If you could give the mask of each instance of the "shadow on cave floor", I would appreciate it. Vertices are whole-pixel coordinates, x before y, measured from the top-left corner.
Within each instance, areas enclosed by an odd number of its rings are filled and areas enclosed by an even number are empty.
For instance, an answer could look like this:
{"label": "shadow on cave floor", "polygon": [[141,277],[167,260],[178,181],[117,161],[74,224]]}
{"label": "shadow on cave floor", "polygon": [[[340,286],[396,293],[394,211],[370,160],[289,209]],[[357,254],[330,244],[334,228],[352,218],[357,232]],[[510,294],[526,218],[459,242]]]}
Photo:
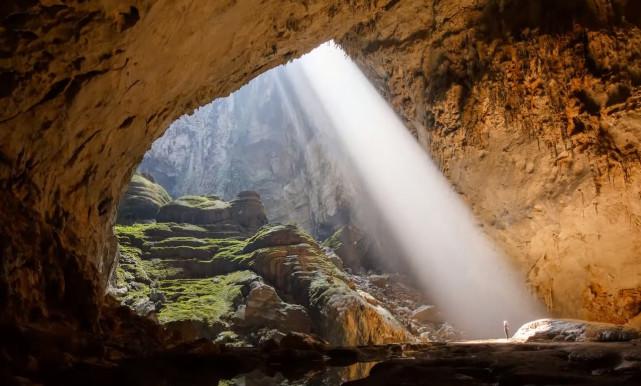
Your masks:
{"label": "shadow on cave floor", "polygon": [[210,343],[194,344],[176,351],[151,358],[124,361],[114,366],[109,366],[86,363],[77,365],[65,372],[48,375],[44,384],[63,385],[293,385],[460,385],[641,385],[641,342],[564,342],[518,343],[495,340],[413,345],[386,345],[324,350],[280,348],[271,351],[233,348],[213,348]]}

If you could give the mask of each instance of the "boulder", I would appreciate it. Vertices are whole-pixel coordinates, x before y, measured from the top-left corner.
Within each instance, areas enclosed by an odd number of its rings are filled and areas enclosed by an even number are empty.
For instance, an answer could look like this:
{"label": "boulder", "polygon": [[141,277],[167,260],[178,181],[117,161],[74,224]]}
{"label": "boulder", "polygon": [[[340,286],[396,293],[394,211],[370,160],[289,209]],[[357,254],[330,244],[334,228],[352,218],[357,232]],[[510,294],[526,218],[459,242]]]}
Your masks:
{"label": "boulder", "polygon": [[570,319],[542,319],[523,324],[511,339],[522,342],[543,341],[574,341],[578,342],[589,341],[601,342],[610,341],[626,341],[641,338],[641,331],[630,327],[612,324]]}
{"label": "boulder", "polygon": [[237,194],[237,198],[231,201],[231,207],[230,209],[232,221],[243,227],[254,231],[264,225],[268,222],[264,207],[260,199],[260,195],[256,192],[252,191],[243,191]]}
{"label": "boulder", "polygon": [[309,333],[311,330],[312,323],[304,307],[283,302],[276,292],[274,288],[260,281],[255,281],[250,284],[250,289],[248,294],[245,299],[245,304],[241,305],[237,313],[241,323],[246,326],[253,327],[265,327],[278,330],[286,333],[294,331],[298,332]]}
{"label": "boulder", "polygon": [[160,208],[171,201],[171,197],[162,186],[156,183],[148,177],[138,174],[134,174],[123,197],[120,202],[117,217],[117,223],[127,224],[139,221],[154,220]]}

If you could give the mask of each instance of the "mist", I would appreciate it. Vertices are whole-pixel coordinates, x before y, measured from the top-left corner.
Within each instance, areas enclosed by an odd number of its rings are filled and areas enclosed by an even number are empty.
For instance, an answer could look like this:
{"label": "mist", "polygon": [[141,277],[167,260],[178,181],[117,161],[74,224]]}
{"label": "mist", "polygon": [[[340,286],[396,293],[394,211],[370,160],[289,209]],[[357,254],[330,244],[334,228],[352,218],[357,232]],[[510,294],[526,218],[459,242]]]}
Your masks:
{"label": "mist", "polygon": [[[503,336],[503,321],[507,319],[513,331],[525,322],[545,316],[542,308],[526,288],[525,281],[511,266],[507,258],[483,234],[471,212],[425,151],[410,134],[404,124],[358,68],[339,47],[330,42],[324,44],[285,67],[295,89],[295,97],[300,99],[307,112],[336,144],[345,161],[345,177],[357,180],[368,196],[361,201],[358,211],[370,225],[387,229],[395,245],[400,247],[414,275],[448,320],[461,330],[466,338],[497,338]],[[385,224],[374,224],[380,220]]]}

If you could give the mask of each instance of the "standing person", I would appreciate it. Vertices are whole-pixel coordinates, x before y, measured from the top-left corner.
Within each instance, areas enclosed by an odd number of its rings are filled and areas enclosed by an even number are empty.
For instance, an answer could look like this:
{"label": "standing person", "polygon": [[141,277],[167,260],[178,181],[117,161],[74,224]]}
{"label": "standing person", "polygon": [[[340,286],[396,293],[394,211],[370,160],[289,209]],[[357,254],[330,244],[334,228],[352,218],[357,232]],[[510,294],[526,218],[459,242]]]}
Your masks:
{"label": "standing person", "polygon": [[503,324],[505,335],[506,340],[509,339],[509,325],[507,320],[505,320],[504,319]]}

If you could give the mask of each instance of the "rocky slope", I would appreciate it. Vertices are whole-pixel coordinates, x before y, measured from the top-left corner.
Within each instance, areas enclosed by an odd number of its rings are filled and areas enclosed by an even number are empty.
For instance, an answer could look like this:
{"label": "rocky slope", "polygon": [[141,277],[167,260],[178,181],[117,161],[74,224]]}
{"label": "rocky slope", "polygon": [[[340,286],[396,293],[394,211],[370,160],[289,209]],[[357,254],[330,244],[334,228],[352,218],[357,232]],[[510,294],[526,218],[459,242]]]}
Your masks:
{"label": "rocky slope", "polygon": [[[110,292],[140,315],[158,321],[179,341],[207,338],[225,343],[263,345],[270,340],[280,340],[287,333],[315,333],[333,345],[346,346],[412,341],[417,340],[377,299],[356,286],[354,278],[343,271],[340,259],[328,250],[323,250],[313,238],[294,225],[279,225],[263,226],[266,220],[258,194],[242,191],[237,200],[227,202],[213,196],[184,196],[160,207],[154,222],[116,226],[120,247],[120,257]],[[131,183],[137,187],[143,177],[138,177]],[[142,207],[147,207],[146,202],[137,202]]]}
{"label": "rocky slope", "polygon": [[354,189],[340,171],[340,158],[334,150],[325,128],[319,126],[320,122],[307,114],[293,90],[295,86],[282,66],[259,76],[226,98],[221,98],[196,110],[192,115],[182,117],[172,124],[145,155],[138,169],[153,176],[174,196],[189,194],[213,194],[229,200],[241,190],[256,190],[260,195],[272,222],[296,223],[319,238],[324,238],[349,219],[350,203],[355,195]]}
{"label": "rocky slope", "polygon": [[527,276],[528,283],[552,312],[562,316],[625,323],[641,313],[641,199],[641,161],[639,157],[641,133],[641,11],[635,1],[613,1],[535,2],[513,1],[401,2],[353,30],[341,42],[403,118],[410,129],[477,214],[487,233],[502,247]]}

